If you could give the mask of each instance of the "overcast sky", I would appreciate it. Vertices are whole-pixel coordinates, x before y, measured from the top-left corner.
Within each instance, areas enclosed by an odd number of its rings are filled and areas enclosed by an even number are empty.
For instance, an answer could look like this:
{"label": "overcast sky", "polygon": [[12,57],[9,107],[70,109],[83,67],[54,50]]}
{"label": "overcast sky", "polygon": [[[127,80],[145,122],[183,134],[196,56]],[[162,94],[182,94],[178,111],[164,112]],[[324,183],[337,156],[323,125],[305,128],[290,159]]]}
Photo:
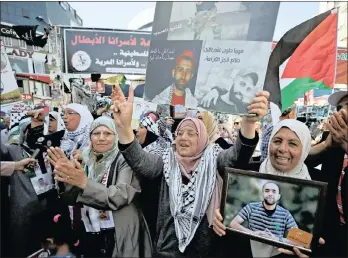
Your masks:
{"label": "overcast sky", "polygon": [[[76,10],[78,14],[83,20],[84,26],[89,27],[123,29],[127,29],[130,21],[141,11],[146,8],[153,7],[155,6],[155,2],[69,2],[70,5]],[[319,14],[319,2],[281,2],[279,11],[277,23],[274,36],[274,40],[279,40],[285,32],[298,24]]]}

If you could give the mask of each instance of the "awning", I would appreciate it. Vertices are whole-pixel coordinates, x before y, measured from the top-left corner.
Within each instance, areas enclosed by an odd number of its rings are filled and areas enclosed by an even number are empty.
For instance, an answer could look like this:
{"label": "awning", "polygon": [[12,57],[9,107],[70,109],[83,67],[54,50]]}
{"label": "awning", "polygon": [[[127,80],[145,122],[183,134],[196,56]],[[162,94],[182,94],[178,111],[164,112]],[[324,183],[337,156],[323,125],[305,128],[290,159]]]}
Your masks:
{"label": "awning", "polygon": [[48,84],[52,82],[50,76],[48,75],[42,75],[23,73],[16,73],[16,76],[21,77],[28,78],[28,79],[40,82],[46,83]]}

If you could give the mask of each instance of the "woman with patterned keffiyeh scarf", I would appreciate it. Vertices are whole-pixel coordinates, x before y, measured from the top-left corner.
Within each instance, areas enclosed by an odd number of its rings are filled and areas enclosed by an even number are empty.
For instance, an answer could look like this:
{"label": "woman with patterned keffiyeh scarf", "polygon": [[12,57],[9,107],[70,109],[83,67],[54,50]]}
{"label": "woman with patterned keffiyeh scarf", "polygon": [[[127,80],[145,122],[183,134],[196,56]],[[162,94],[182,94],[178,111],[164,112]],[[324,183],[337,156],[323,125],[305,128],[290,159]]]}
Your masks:
{"label": "woman with patterned keffiyeh scarf", "polygon": [[120,87],[116,86],[113,101],[114,118],[119,136],[119,148],[124,158],[135,173],[149,179],[160,179],[159,204],[154,257],[208,257],[213,255],[215,237],[210,227],[213,221],[214,211],[221,201],[222,176],[226,167],[230,167],[236,164],[247,165],[250,159],[258,140],[258,136],[255,130],[255,123],[267,113],[267,104],[268,92],[259,92],[249,105],[249,112],[257,114],[257,117],[244,117],[243,126],[235,145],[227,150],[222,150],[218,145],[209,143],[207,131],[203,122],[195,118],[186,118],[178,126],[176,130],[176,146],[175,151],[172,146],[165,148],[159,146],[149,153],[143,150],[138,141],[134,139],[131,125],[132,119],[134,96],[134,90],[130,88],[128,99],[125,98]]}

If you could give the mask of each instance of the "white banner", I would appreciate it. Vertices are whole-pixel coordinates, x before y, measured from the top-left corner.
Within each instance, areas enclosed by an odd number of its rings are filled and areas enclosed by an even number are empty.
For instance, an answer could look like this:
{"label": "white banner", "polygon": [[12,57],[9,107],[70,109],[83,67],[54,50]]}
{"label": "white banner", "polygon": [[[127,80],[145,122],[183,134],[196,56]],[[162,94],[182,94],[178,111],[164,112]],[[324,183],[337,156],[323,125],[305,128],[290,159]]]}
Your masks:
{"label": "white banner", "polygon": [[2,41],[1,42],[1,86],[0,90],[1,94],[1,105],[5,105],[12,104],[12,103],[22,101],[21,94],[18,88],[18,86],[13,72],[10,63],[9,59]]}

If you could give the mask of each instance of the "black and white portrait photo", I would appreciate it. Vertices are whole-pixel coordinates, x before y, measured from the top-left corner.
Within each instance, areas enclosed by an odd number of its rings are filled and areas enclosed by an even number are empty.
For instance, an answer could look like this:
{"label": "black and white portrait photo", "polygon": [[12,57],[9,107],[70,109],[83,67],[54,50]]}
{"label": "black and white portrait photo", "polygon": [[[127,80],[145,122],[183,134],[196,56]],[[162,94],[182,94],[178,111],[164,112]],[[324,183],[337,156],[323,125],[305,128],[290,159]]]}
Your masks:
{"label": "black and white portrait photo", "polygon": [[162,39],[173,40],[242,40],[265,41],[272,41],[273,34],[278,13],[279,6],[279,2],[222,2],[214,1],[198,2],[158,2],[156,5],[156,10],[154,22],[152,40]]}
{"label": "black and white portrait photo", "polygon": [[[257,92],[263,89],[268,60],[270,55],[271,42],[231,41],[215,41],[206,41],[203,43],[194,97],[197,101],[198,107],[209,110],[231,114],[245,114],[248,112],[247,107]],[[197,106],[191,105],[187,102],[186,106],[190,108],[196,108]],[[257,56],[257,62],[252,58]]]}
{"label": "black and white portrait photo", "polygon": [[218,110],[222,112],[231,113],[238,113],[245,112],[250,102],[260,88],[256,86],[258,86],[259,78],[258,74],[251,69],[242,69],[244,70],[239,70],[232,80],[230,88],[225,89],[218,86],[214,87],[203,97],[199,106],[211,110]]}

